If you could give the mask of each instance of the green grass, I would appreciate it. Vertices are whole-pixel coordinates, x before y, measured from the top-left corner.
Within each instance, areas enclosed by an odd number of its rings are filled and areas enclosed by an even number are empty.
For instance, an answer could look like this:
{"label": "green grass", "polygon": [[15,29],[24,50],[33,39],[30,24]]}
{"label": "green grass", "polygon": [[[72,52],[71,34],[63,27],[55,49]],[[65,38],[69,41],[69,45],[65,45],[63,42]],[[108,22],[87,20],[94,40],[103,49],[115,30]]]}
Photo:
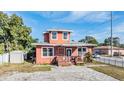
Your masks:
{"label": "green grass", "polygon": [[51,70],[51,66],[49,65],[36,65],[28,63],[24,63],[20,64],[6,64],[0,65],[0,75],[1,75],[7,72],[17,71],[20,72],[26,72],[31,73],[29,72],[43,71],[50,71]]}
{"label": "green grass", "polygon": [[107,65],[107,64],[100,62],[93,60],[94,61],[89,63],[85,63],[83,64],[94,65]]}
{"label": "green grass", "polygon": [[97,65],[98,63],[98,65],[101,64],[106,64],[98,61],[93,61],[91,64]]}
{"label": "green grass", "polygon": [[90,67],[91,68],[99,72],[101,72],[108,75],[113,77],[119,80],[124,80],[124,68],[120,67],[112,66],[113,65],[110,65],[106,66],[102,66]]}
{"label": "green grass", "polygon": [[77,66],[84,66],[84,63],[77,63],[76,67]]}

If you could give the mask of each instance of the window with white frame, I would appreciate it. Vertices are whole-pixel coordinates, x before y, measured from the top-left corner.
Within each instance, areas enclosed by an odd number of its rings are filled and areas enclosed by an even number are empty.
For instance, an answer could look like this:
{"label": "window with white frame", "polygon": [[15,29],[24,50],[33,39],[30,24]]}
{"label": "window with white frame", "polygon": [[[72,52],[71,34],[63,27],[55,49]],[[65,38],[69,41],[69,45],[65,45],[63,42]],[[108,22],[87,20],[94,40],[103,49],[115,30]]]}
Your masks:
{"label": "window with white frame", "polygon": [[82,48],[82,52],[86,52],[86,48]]}
{"label": "window with white frame", "polygon": [[43,51],[43,56],[53,56],[54,54],[53,50],[54,52],[53,48],[43,48],[42,51],[43,49],[42,53]]}
{"label": "window with white frame", "polygon": [[68,39],[68,32],[63,32],[63,39]]}
{"label": "window with white frame", "polygon": [[43,48],[43,56],[47,56],[47,48]]}
{"label": "window with white frame", "polygon": [[78,48],[78,56],[81,56],[82,54],[82,48]]}
{"label": "window with white frame", "polygon": [[78,56],[80,56],[87,52],[87,48],[82,47],[84,48],[78,48]]}
{"label": "window with white frame", "polygon": [[52,32],[52,39],[57,39],[57,32]]}

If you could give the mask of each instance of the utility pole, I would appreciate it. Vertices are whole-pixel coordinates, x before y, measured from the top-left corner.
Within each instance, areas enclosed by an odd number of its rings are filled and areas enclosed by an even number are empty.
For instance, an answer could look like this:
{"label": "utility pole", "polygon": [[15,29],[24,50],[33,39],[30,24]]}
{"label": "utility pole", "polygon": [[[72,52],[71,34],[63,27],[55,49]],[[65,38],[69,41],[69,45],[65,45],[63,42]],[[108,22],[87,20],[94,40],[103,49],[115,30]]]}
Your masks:
{"label": "utility pole", "polygon": [[111,58],[113,55],[113,32],[112,29],[113,31],[112,26],[113,24],[112,23],[113,19],[112,21],[112,11],[110,12],[111,22],[111,27],[110,25],[111,29]]}

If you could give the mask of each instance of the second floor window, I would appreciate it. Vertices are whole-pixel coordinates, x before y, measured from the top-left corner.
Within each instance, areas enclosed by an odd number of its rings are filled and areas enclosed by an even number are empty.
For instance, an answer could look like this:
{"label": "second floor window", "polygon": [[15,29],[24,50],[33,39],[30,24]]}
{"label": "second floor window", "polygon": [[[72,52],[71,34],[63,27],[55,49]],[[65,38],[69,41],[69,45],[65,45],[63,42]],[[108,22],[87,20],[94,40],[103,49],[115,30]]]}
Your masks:
{"label": "second floor window", "polygon": [[52,39],[57,39],[57,32],[52,32]]}
{"label": "second floor window", "polygon": [[63,32],[63,39],[68,39],[68,32]]}

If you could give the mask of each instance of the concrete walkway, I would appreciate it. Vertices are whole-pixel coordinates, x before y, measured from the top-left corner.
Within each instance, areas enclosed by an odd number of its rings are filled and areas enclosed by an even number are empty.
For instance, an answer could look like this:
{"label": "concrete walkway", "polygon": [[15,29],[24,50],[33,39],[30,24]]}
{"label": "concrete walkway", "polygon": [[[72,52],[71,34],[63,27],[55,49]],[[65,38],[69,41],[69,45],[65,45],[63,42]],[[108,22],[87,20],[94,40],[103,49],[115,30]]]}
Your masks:
{"label": "concrete walkway", "polygon": [[42,72],[26,73],[14,72],[9,74],[5,76],[0,77],[0,80],[7,80],[14,81],[12,80],[16,81],[14,80],[21,81],[27,81],[25,80],[32,81],[115,81],[118,79],[115,79],[109,76],[102,73],[96,71],[89,68],[86,67],[88,66],[77,66],[61,67],[57,67],[53,66],[52,69],[52,71]]}

